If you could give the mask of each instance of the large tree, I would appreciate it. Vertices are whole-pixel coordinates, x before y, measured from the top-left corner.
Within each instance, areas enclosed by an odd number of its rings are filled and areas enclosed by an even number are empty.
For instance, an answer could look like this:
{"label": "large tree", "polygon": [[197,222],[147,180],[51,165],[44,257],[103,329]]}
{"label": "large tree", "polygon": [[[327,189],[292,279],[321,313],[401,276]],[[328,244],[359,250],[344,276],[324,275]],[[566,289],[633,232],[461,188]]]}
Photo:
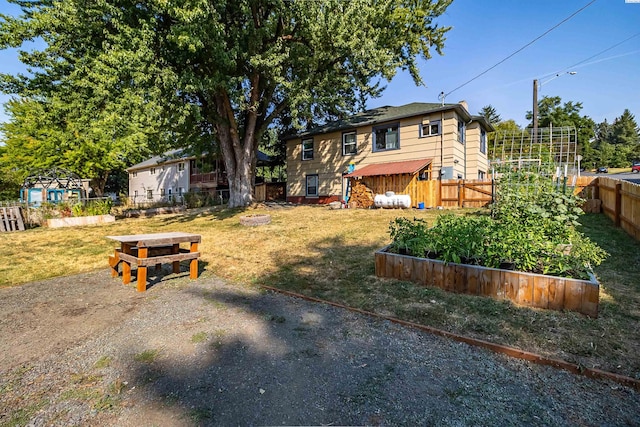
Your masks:
{"label": "large tree", "polygon": [[[130,164],[142,160],[149,152],[147,145],[149,126],[123,119],[113,111],[95,108],[86,113],[86,103],[70,100],[62,101],[53,95],[45,100],[26,99],[14,99],[5,104],[5,109],[9,117],[9,121],[1,124],[2,141],[7,148],[0,157],[1,164],[17,173],[23,179],[31,173],[56,167],[66,169],[91,180],[91,186],[98,196],[103,195],[109,174],[120,173]],[[110,103],[111,108],[116,104]]]}
{"label": "large tree", "polygon": [[616,118],[611,126],[610,143],[616,146],[616,150],[619,151],[620,167],[628,167],[632,162],[640,159],[640,130],[633,114],[626,108],[622,115]]}
{"label": "large tree", "polygon": [[108,103],[122,91],[144,89],[143,100],[161,108],[168,133],[182,145],[195,143],[219,144],[230,183],[230,207],[250,205],[258,144],[263,134],[286,110],[296,125],[342,116],[362,107],[365,98],[380,95],[382,81],[391,79],[399,69],[408,70],[416,83],[422,83],[417,66],[418,57],[429,59],[433,50],[441,53],[447,28],[440,27],[433,21],[445,11],[451,0],[327,0],[302,1],[282,0],[193,0],[188,2],[105,0],[52,0],[33,2],[10,0],[21,5],[25,13],[19,18],[4,17],[0,25],[0,39],[4,46],[20,46],[24,41],[42,37],[48,46],[41,52],[23,53],[21,60],[34,68],[35,75],[6,80],[5,89],[16,93],[54,93],[62,99],[82,87],[92,105],[102,98]]}

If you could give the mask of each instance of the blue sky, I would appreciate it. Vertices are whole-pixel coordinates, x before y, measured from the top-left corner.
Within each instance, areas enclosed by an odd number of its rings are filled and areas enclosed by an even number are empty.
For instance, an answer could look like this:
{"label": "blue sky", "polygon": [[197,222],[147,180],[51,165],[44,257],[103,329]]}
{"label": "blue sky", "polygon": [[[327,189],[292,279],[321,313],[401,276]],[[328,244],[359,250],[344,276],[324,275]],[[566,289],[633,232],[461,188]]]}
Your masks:
{"label": "blue sky", "polygon": [[[442,57],[435,53],[432,59],[420,63],[421,74],[427,87],[416,87],[408,73],[400,73],[389,83],[382,97],[370,100],[366,107],[373,108],[385,105],[400,105],[412,102],[439,102],[438,95],[442,92],[449,93],[445,102],[467,101],[471,114],[477,114],[484,105],[493,105],[503,119],[513,119],[521,125],[526,125],[525,112],[532,109],[532,88],[534,79],[540,79],[539,96],[560,96],[563,101],[583,102],[582,113],[600,122],[606,119],[611,122],[627,108],[640,120],[640,3],[627,3],[623,0],[597,0],[581,12],[505,62],[468,84],[454,91],[459,86],[501,61],[589,3],[592,0],[455,0],[437,23],[454,28],[448,33]],[[0,66],[3,72],[19,72],[25,68],[17,61],[16,51],[0,51]],[[0,0],[0,13],[18,14],[19,9],[4,0]],[[579,65],[571,67],[633,36],[633,38]],[[556,72],[576,71],[575,75],[564,74],[554,79]],[[3,108],[0,112],[0,121],[7,121]],[[0,103],[7,102],[8,96],[0,95]]]}
{"label": "blue sky", "polygon": [[[446,102],[467,101],[471,114],[477,114],[484,105],[491,104],[504,119],[513,119],[521,125],[526,125],[525,113],[533,109],[533,79],[541,81],[539,96],[560,96],[563,101],[583,102],[583,113],[600,122],[606,119],[610,122],[628,109],[640,120],[640,3],[627,3],[623,0],[597,0],[577,15],[513,57],[477,79],[447,96]],[[438,96],[442,91],[448,93],[504,59],[588,4],[591,0],[455,0],[439,20],[442,25],[454,27],[449,31],[442,56],[435,54],[432,59],[421,63],[420,70],[427,87],[415,87],[409,75],[398,75],[388,85],[383,97],[367,102],[370,108],[386,105],[400,105],[410,102],[438,102]],[[632,39],[576,67],[570,67],[634,35]],[[575,75],[565,74],[553,79],[557,72],[577,71]]]}

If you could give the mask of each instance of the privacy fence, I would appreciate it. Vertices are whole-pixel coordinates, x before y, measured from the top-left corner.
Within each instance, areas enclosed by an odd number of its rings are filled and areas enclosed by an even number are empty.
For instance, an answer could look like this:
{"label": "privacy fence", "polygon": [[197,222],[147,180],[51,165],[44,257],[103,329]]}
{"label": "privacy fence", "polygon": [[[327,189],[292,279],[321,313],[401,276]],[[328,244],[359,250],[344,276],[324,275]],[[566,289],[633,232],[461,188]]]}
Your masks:
{"label": "privacy fence", "polygon": [[608,177],[580,177],[583,179],[577,183],[575,191],[582,197],[588,200],[600,200],[600,210],[605,214],[613,221],[616,226],[620,227],[637,240],[640,240],[640,185],[631,182],[615,179]]}

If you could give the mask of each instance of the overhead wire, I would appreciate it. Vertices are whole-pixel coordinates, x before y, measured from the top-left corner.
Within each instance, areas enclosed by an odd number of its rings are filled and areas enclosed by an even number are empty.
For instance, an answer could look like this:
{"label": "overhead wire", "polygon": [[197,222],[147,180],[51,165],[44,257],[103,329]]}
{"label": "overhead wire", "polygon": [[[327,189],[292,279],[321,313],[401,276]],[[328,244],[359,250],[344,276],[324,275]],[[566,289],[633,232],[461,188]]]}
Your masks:
{"label": "overhead wire", "polygon": [[[608,51],[613,49],[618,46],[638,36],[640,36],[640,32],[635,34],[593,55],[587,58],[565,68],[559,71],[542,76],[541,79],[555,75],[558,73],[562,73],[566,71],[576,67],[580,65],[587,65],[586,62],[591,60]],[[627,55],[625,54],[620,55],[613,57],[607,58],[605,59],[609,59],[617,57]],[[600,60],[595,62],[601,62]]]}
{"label": "overhead wire", "polygon": [[526,44],[520,48],[492,66],[483,71],[471,79],[458,86],[452,90],[445,94],[442,93],[443,99],[454,92],[472,82],[498,66],[514,56],[528,47],[549,33],[568,21],[591,5],[598,0],[592,0],[584,6],[579,9],[566,18]]}

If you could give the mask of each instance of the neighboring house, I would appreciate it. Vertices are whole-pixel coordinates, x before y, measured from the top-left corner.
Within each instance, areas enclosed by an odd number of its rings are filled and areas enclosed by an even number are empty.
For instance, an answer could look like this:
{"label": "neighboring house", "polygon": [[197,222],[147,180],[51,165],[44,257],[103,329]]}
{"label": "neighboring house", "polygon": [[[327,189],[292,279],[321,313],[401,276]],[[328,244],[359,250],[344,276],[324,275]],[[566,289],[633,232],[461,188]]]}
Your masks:
{"label": "neighboring house", "polygon": [[86,199],[90,192],[89,179],[82,179],[77,175],[64,169],[56,168],[44,171],[39,171],[26,178],[20,191],[20,200],[35,206],[39,206],[43,202],[57,203],[62,202],[76,202]]}
{"label": "neighboring house", "polygon": [[[185,154],[184,150],[179,149],[168,152],[132,166],[126,169],[129,175],[129,198],[135,203],[147,203],[164,202],[173,200],[181,201],[184,194],[189,191],[209,194],[213,196],[228,198],[228,182],[223,160],[218,158],[211,159],[207,156],[201,157]],[[266,154],[258,152],[258,166],[268,165],[271,160]]]}
{"label": "neighboring house", "polygon": [[[484,117],[470,115],[465,101],[455,104],[415,103],[397,107],[386,106],[360,113],[346,119],[328,123],[287,139],[287,200],[296,203],[326,203],[336,200],[344,200],[348,191],[348,180],[366,177],[389,177],[386,182],[391,182],[395,176],[415,180],[448,179],[484,179],[490,166],[487,156],[487,133],[494,130]],[[377,190],[384,191],[379,185]]]}

